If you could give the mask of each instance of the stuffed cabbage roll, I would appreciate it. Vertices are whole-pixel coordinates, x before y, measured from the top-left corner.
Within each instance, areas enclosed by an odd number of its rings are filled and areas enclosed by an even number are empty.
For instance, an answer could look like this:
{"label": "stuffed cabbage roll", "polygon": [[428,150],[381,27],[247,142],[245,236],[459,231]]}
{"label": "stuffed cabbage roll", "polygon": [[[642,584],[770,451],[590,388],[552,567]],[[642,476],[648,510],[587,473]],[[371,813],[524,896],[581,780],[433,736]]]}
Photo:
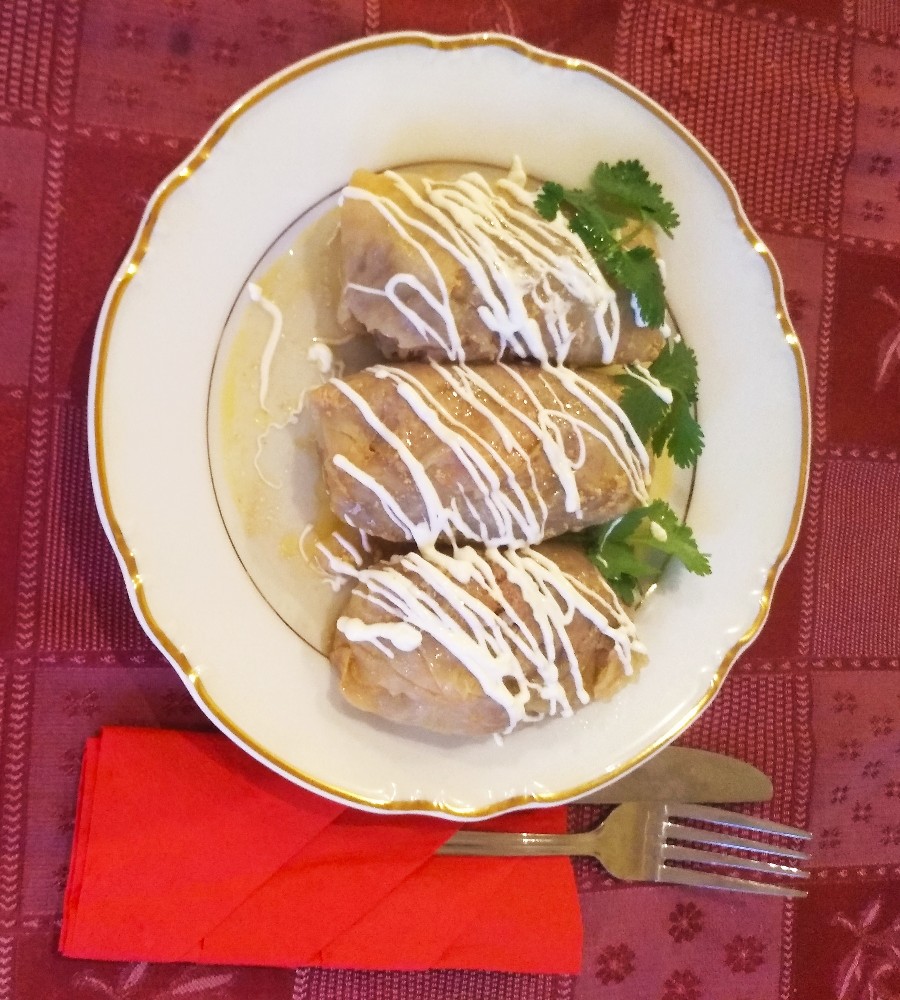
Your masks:
{"label": "stuffed cabbage roll", "polygon": [[646,501],[650,470],[649,455],[617,402],[620,387],[602,370],[576,372],[568,368],[500,364],[477,366],[412,363],[401,366],[376,365],[346,379],[335,379],[309,392],[305,404],[312,412],[330,506],[341,520],[364,532],[390,541],[430,545],[439,539],[469,541],[486,545],[528,544],[614,518]]}
{"label": "stuffed cabbage roll", "polygon": [[338,623],[330,656],[344,697],[354,706],[393,721],[439,732],[473,736],[511,731],[516,725],[550,716],[567,716],[593,699],[609,697],[636,670],[643,653],[628,614],[580,549],[557,542],[531,549],[478,551],[468,546],[447,555],[433,550],[398,556],[365,569],[333,561],[333,570],[355,577],[357,583]]}
{"label": "stuffed cabbage roll", "polygon": [[[356,171],[341,197],[340,234],[343,275],[342,315],[355,320],[373,334],[388,359],[430,358],[460,362],[530,359],[580,366],[653,361],[665,341],[660,330],[642,326],[627,292],[611,288],[586,248],[561,217],[548,223],[533,209],[534,191],[527,189],[525,174],[517,164],[508,177],[491,184],[479,173],[468,173],[453,181],[436,181],[418,175]],[[642,243],[656,248],[651,230],[645,227],[632,237],[631,245]]]}

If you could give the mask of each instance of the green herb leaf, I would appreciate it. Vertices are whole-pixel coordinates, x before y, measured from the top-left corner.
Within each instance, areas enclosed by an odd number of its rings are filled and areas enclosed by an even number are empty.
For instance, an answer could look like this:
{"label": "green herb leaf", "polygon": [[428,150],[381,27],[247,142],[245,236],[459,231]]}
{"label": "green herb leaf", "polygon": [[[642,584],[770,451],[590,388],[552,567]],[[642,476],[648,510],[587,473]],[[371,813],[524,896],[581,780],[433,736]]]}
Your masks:
{"label": "green herb leaf", "polygon": [[654,377],[665,386],[682,395],[690,402],[695,402],[697,397],[698,372],[696,355],[682,339],[672,339],[651,365],[650,370]]}
{"label": "green herb leaf", "polygon": [[684,396],[676,393],[672,404],[662,421],[654,431],[651,441],[652,448],[657,455],[662,454],[664,446],[677,466],[687,468],[695,464],[702,450],[704,441],[702,431],[699,424],[694,417],[689,404]]}
{"label": "green herb leaf", "polygon": [[702,430],[693,413],[693,405],[697,398],[698,377],[696,355],[680,340],[670,340],[658,357],[649,367],[649,374],[663,388],[672,391],[672,404],[667,404],[639,373],[629,368],[615,380],[624,387],[619,404],[631,422],[640,438],[649,444],[655,455],[661,455],[666,450],[679,467],[686,468],[694,464],[702,450],[704,442]]}
{"label": "green herb leaf", "polygon": [[662,421],[671,406],[644,382],[630,374],[615,376],[616,381],[624,386],[618,404],[625,413],[641,441],[650,442],[653,432]]}
{"label": "green herb leaf", "polygon": [[[639,544],[647,546],[677,558],[689,572],[699,575],[709,575],[711,569],[708,556],[700,551],[691,529],[680,521],[677,515],[667,503],[661,500],[655,500],[645,509],[647,516],[632,539]],[[653,523],[662,531],[653,531]]]}
{"label": "green herb leaf", "polygon": [[652,182],[646,169],[638,160],[626,160],[615,164],[599,163],[592,174],[591,187],[596,196],[611,208],[632,217],[656,222],[668,236],[680,222],[673,205],[663,197],[661,185]]}
{"label": "green herb leaf", "polygon": [[543,185],[536,198],[534,205],[535,209],[544,219],[551,221],[556,217],[565,198],[565,191],[561,184],[548,181]]}
{"label": "green herb leaf", "polygon": [[638,508],[613,521],[583,533],[587,553],[616,594],[627,603],[633,603],[641,588],[642,583],[658,575],[659,566],[652,553],[659,552],[677,559],[692,573],[705,576],[710,573],[709,557],[700,551],[690,528],[680,522],[672,508],[662,500],[655,500],[645,507]]}
{"label": "green herb leaf", "polygon": [[664,324],[666,307],[663,280],[657,261],[651,249],[644,245],[610,255],[607,259],[607,265],[611,273],[623,286],[634,294],[643,323],[650,327],[657,328]]}
{"label": "green herb leaf", "polygon": [[626,247],[628,238],[622,232],[629,220],[657,222],[669,236],[678,223],[678,217],[672,205],[663,198],[660,186],[652,182],[645,168],[635,159],[612,164],[599,163],[592,174],[590,190],[568,189],[555,182],[546,182],[536,197],[535,208],[544,219],[552,220],[561,212],[565,216],[572,231],[579,236],[605,275],[633,294],[643,322],[652,327],[660,327],[665,319],[665,299],[662,275],[652,250],[645,246]]}

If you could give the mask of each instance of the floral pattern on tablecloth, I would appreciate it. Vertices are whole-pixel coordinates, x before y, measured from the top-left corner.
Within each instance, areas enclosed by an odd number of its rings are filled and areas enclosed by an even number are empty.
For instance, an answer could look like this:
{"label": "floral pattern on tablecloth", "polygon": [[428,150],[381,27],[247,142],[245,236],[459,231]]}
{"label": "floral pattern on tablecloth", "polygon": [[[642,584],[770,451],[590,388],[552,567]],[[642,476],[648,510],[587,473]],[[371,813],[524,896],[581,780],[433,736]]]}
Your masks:
{"label": "floral pattern on tablecloth", "polygon": [[[900,993],[900,246],[900,6],[883,0],[525,0],[133,0],[0,0],[0,876],[0,1000],[152,1000],[187,996],[208,1000],[328,1000],[381,997],[516,1000],[894,1000]],[[94,324],[108,284],[125,252],[150,194],[231,101],[268,74],[331,43],[394,29],[509,32],[559,52],[596,61],[629,79],[682,119],[730,172],[751,218],[782,268],[789,306],[808,362],[812,403],[812,468],[804,523],[761,637],[736,665],[723,691],[682,742],[743,756],[773,775],[776,798],[752,811],[808,826],[815,833],[809,898],[799,903],[616,883],[587,860],[576,863],[585,921],[585,964],[580,977],[291,970],[81,962],[62,959],[56,950],[82,744],[105,723],[200,728],[208,724],[134,619],[119,572],[92,505],[86,447],[86,389]],[[573,827],[597,820],[603,810],[572,810]]]}

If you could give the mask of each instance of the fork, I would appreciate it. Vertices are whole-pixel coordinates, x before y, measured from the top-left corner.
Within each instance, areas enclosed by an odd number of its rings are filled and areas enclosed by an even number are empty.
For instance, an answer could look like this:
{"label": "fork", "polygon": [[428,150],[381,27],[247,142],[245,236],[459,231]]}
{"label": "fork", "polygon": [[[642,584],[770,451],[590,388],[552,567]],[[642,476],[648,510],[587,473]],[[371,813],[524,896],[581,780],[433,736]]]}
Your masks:
{"label": "fork", "polygon": [[781,862],[759,860],[736,853],[699,848],[691,845],[700,844],[765,854],[785,860],[808,861],[808,855],[794,848],[735,835],[726,830],[711,830],[685,825],[684,821],[696,821],[720,827],[763,833],[802,841],[812,837],[807,831],[730,811],[685,803],[631,802],[617,806],[601,824],[588,832],[572,834],[504,833],[462,830],[451,837],[439,850],[439,854],[507,856],[512,855],[555,855],[594,856],[613,877],[627,881],[648,881],[803,898],[807,893],[777,882],[756,881],[696,868],[679,867],[678,863],[688,862],[706,866],[721,866],[757,873],[794,878],[808,877],[808,872]]}

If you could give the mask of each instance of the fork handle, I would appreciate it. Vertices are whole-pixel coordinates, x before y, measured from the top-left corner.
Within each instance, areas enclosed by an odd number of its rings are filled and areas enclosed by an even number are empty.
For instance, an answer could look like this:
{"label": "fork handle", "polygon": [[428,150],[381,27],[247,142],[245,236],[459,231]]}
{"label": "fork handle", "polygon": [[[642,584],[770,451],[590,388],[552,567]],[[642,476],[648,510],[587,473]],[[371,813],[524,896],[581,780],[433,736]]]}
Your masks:
{"label": "fork handle", "polygon": [[596,838],[590,833],[573,834],[519,833],[498,833],[483,831],[467,831],[463,830],[453,835],[436,853],[446,855],[493,856],[541,855],[546,856],[574,856],[591,854]]}

